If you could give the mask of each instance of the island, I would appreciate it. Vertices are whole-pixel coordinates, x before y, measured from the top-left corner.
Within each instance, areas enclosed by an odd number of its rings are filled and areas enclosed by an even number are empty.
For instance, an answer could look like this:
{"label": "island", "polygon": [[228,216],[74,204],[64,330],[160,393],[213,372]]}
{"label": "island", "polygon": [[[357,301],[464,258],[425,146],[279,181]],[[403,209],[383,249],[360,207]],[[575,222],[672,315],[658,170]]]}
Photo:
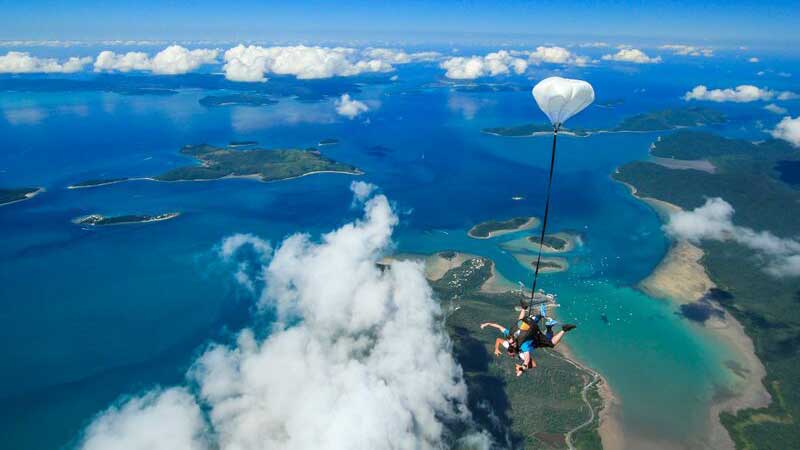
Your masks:
{"label": "island", "polygon": [[[580,241],[579,234],[571,232],[558,232],[545,235],[543,242],[542,251],[545,253],[567,253],[573,251]],[[513,252],[538,252],[539,248],[539,235],[535,236],[527,236],[502,243],[501,247],[506,250]]]}
{"label": "island", "polygon": [[684,127],[697,127],[714,124],[720,124],[726,122],[726,116],[722,113],[713,109],[702,107],[688,107],[684,108],[667,109],[634,115],[625,119],[611,131],[656,131],[669,130]]}
{"label": "island", "polygon": [[218,147],[206,144],[186,145],[180,150],[181,154],[196,159],[201,164],[173,169],[153,177],[94,179],[79,182],[67,188],[72,189],[96,187],[128,181],[154,181],[167,182],[190,181],[206,181],[226,178],[249,178],[267,182],[291,179],[319,173],[335,173],[353,175],[363,175],[362,171],[353,166],[335,161],[325,157],[315,148],[305,150],[299,149],[262,149],[258,148],[238,150],[234,147],[251,146],[250,141],[241,141],[247,143],[232,143],[233,147]]}
{"label": "island", "polygon": [[319,141],[318,146],[325,146],[334,145],[339,143],[339,140],[334,138],[326,138]]}
{"label": "island", "polygon": [[80,225],[99,226],[105,226],[129,224],[144,223],[149,223],[169,220],[177,217],[181,214],[177,212],[172,212],[153,216],[147,215],[125,215],[108,217],[98,214],[93,214],[74,219],[73,223]]}
{"label": "island", "polygon": [[[542,257],[539,266],[539,273],[550,273],[563,272],[569,269],[569,264],[565,258],[557,257]],[[513,253],[514,258],[524,267],[533,271],[534,271],[536,267],[537,255],[526,253]]]}
{"label": "island", "polygon": [[[699,324],[714,334],[738,356],[729,366],[733,378],[739,381],[733,391],[720,395],[715,411],[737,448],[761,448],[764,434],[768,433],[772,442],[796,442],[799,436],[795,418],[800,414],[800,351],[800,310],[797,306],[800,299],[800,276],[774,276],[764,271],[767,257],[733,240],[705,240],[697,244],[678,239],[652,275],[644,280],[642,288],[676,303],[676,313],[685,317],[687,311],[711,305],[717,311]],[[796,240],[800,233],[800,190],[781,179],[775,168],[782,161],[797,160],[797,149],[784,141],[771,139],[757,143],[705,133],[679,131],[659,142],[654,153],[663,157],[710,161],[718,169],[712,173],[700,170],[677,170],[647,161],[633,161],[618,168],[613,178],[629,185],[636,197],[676,211],[694,209],[704,204],[708,198],[721,197],[734,208],[734,225],[748,228],[764,237],[767,232],[779,238]],[[659,214],[666,219],[668,210]]]}
{"label": "island", "polygon": [[33,187],[22,187],[20,188],[0,188],[0,206],[2,206],[31,199],[45,190],[43,188]]}
{"label": "island", "polygon": [[539,220],[534,217],[516,217],[511,219],[498,221],[499,220],[491,220],[480,223],[472,227],[468,232],[469,237],[477,239],[487,239],[492,238],[506,234],[529,229],[534,228],[539,225]]}
{"label": "island", "polygon": [[74,184],[67,187],[67,189],[76,189],[97,187],[102,186],[129,181],[130,179],[126,177],[120,177],[118,178],[104,178],[90,179],[79,182]]}
{"label": "island", "polygon": [[614,108],[620,106],[624,104],[624,99],[620,98],[615,98],[617,99],[613,99],[601,101],[596,101],[594,104],[595,107],[606,109]]}
{"label": "island", "polygon": [[237,93],[239,94],[215,95],[211,95],[203,97],[199,100],[200,104],[206,107],[244,106],[264,106],[276,104],[279,102],[267,96],[259,94],[247,93]]}
{"label": "island", "polygon": [[[583,128],[561,128],[559,134],[576,137],[587,137],[593,134],[617,132],[646,132],[670,130],[686,127],[700,127],[708,125],[724,123],[726,119],[725,115],[717,110],[701,107],[687,107],[683,108],[667,109],[639,114],[626,118],[616,126],[607,130]],[[527,137],[551,135],[553,130],[552,125],[543,123],[535,123],[508,127],[484,128],[482,132],[491,135],[509,137]]]}

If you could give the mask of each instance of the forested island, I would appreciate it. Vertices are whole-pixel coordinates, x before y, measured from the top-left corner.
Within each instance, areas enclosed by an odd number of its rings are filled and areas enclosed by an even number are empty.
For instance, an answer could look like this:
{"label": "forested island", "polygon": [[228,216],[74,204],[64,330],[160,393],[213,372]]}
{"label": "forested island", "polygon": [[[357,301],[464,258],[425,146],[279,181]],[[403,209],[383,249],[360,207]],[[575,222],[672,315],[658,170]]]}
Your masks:
{"label": "forested island", "polygon": [[203,97],[199,101],[200,104],[207,107],[242,106],[263,106],[277,104],[279,101],[264,95],[253,93],[237,93],[239,94],[215,95],[211,95]]}
{"label": "forested island", "polygon": [[[699,107],[686,107],[688,108],[667,109],[639,114],[626,118],[616,126],[608,130],[580,128],[562,128],[558,133],[579,137],[585,137],[595,133],[612,132],[642,132],[670,130],[683,127],[697,127],[714,124],[724,123],[727,119],[723,113],[709,108]],[[517,126],[488,128],[482,130],[484,133],[507,137],[527,137],[548,134],[552,133],[552,125],[543,123],[527,124]]]}
{"label": "forested island", "polygon": [[[767,370],[763,383],[772,399],[768,407],[741,410],[734,414],[724,412],[719,416],[738,448],[793,447],[800,439],[800,428],[795,424],[800,411],[800,276],[775,276],[765,272],[765,256],[756,254],[752,248],[729,240],[702,240],[701,262],[717,289],[711,297],[740,322],[753,342],[756,354]],[[752,229],[757,233],[768,232],[780,238],[795,239],[800,235],[800,190],[787,183],[775,169],[783,161],[797,161],[797,150],[784,141],[772,140],[756,143],[704,133],[681,131],[666,137],[656,144],[653,153],[662,157],[688,159],[708,159],[717,169],[714,173],[698,170],[674,170],[651,162],[634,161],[619,168],[613,177],[634,187],[639,197],[657,199],[687,210],[702,206],[708,198],[720,197],[734,207],[734,225]]]}
{"label": "forested island", "polygon": [[0,206],[30,199],[39,194],[44,189],[36,187],[23,187],[21,188],[0,188]]}
{"label": "forested island", "polygon": [[334,138],[326,138],[321,140],[320,140],[318,144],[319,146],[323,146],[334,145],[339,143],[339,140]]}
{"label": "forested island", "polygon": [[487,239],[505,234],[528,229],[536,227],[539,222],[537,218],[533,217],[516,217],[508,220],[491,220],[480,223],[474,226],[469,230],[468,235],[473,238],[480,239]]}
{"label": "forested island", "polygon": [[148,215],[124,215],[108,217],[98,214],[94,214],[73,219],[73,223],[80,225],[99,226],[121,225],[125,224],[146,223],[169,220],[177,217],[181,214],[177,212],[171,212],[152,216]]}

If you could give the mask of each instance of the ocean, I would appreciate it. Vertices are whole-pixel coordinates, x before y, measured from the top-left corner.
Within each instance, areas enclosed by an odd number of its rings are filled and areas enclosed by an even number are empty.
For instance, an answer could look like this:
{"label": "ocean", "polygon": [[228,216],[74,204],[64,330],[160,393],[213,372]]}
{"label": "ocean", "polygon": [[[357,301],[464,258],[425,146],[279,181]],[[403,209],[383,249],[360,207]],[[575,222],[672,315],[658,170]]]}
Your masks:
{"label": "ocean", "polygon": [[[507,280],[529,284],[531,274],[498,244],[530,233],[523,232],[487,241],[467,237],[468,228],[483,220],[542,215],[550,138],[507,138],[483,134],[480,129],[544,120],[528,92],[533,80],[515,79],[509,83],[526,89],[466,92],[442,82],[439,69],[403,67],[396,83],[365,83],[354,97],[369,104],[369,112],[352,120],[336,115],[333,98],[314,102],[285,98],[270,106],[205,108],[197,102],[210,91],[192,87],[172,96],[131,95],[87,90],[40,92],[0,92],[0,186],[43,186],[47,190],[32,200],[0,207],[0,406],[0,431],[6,448],[49,449],[72,446],[92,417],[121,399],[153,387],[179,384],[193,359],[209,342],[228,340],[252,319],[253,296],[235,286],[233,271],[217,254],[221,239],[234,233],[252,233],[276,243],[296,231],[317,235],[355,218],[349,186],[355,177],[328,173],[270,184],[244,180],[166,183],[135,181],[94,188],[68,190],[65,186],[89,178],[149,176],[192,162],[177,153],[182,145],[202,143],[224,145],[233,140],[256,140],[265,148],[312,147],[323,138],[337,138],[340,144],[321,147],[323,155],[360,167],[366,174],[357,178],[375,184],[390,198],[401,220],[394,237],[397,252],[424,253],[452,249],[491,257]],[[622,404],[622,430],[643,439],[691,447],[707,433],[709,407],[715,395],[732,381],[725,362],[736,358],[699,326],[678,315],[675,305],[640,293],[635,285],[652,271],[670,247],[656,213],[609,177],[618,165],[647,157],[648,146],[660,133],[621,133],[560,138],[549,230],[578,232],[583,244],[565,256],[572,267],[565,273],[542,275],[540,286],[559,295],[559,319],[579,325],[566,340],[578,358],[604,375]],[[595,85],[599,100],[624,99],[614,108],[591,107],[568,125],[592,128],[610,127],[631,114],[686,104],[680,98],[703,68],[678,66],[652,70],[572,69]],[[72,224],[71,219],[85,214],[156,214],[180,210],[181,217],[160,223],[91,228]],[[727,132],[757,135],[751,113],[732,105]],[[539,68],[533,78],[550,74]]]}

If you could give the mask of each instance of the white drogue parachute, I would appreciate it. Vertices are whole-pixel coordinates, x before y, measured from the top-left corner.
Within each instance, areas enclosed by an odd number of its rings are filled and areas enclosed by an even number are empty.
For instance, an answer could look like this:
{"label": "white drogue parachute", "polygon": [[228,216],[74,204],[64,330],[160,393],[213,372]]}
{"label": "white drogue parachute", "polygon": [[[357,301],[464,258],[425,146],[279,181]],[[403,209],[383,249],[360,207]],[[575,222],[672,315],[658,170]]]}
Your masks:
{"label": "white drogue parachute", "polygon": [[554,127],[558,128],[568,119],[581,111],[594,101],[595,95],[592,87],[587,81],[572,79],[567,79],[559,77],[549,77],[539,82],[532,90],[532,94],[541,110],[547,115]]}
{"label": "white drogue parachute", "polygon": [[533,305],[537,289],[537,283],[541,261],[543,244],[547,227],[550,205],[551,192],[555,163],[557,135],[561,126],[566,120],[580,112],[594,101],[595,95],[593,87],[587,81],[572,79],[567,79],[559,77],[549,77],[536,84],[532,90],[532,94],[541,110],[547,115],[553,126],[553,139],[547,188],[545,206],[539,240],[539,249],[536,261],[531,291],[531,297],[529,305]]}

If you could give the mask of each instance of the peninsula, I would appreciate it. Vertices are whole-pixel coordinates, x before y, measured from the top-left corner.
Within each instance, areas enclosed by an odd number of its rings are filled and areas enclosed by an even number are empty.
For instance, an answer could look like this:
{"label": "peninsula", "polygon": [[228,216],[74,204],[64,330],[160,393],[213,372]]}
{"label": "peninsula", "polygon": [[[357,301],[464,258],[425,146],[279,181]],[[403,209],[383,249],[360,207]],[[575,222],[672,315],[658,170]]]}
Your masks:
{"label": "peninsula", "polygon": [[72,222],[79,225],[100,226],[121,225],[125,224],[148,223],[169,220],[177,217],[181,214],[175,211],[171,213],[166,213],[153,216],[147,215],[125,215],[108,217],[98,214],[94,214],[77,218]]}
{"label": "peninsula", "polygon": [[0,206],[2,206],[27,200],[32,198],[45,190],[43,188],[33,187],[23,187],[21,188],[0,188]]}
{"label": "peninsula", "polygon": [[[800,376],[800,355],[797,351],[798,340],[787,336],[800,336],[800,313],[796,307],[800,285],[800,276],[775,277],[763,271],[763,255],[756,255],[752,249],[731,241],[706,240],[695,246],[684,241],[676,241],[665,259],[643,285],[646,291],[677,301],[682,314],[698,306],[720,307],[724,314],[715,314],[713,319],[702,324],[720,337],[739,357],[730,364],[732,376],[739,381],[733,391],[721,397],[715,411],[737,448],[759,448],[763,434],[768,432],[776,442],[794,442],[799,437],[793,417],[800,415],[800,389],[795,382]],[[784,141],[772,140],[756,143],[704,133],[679,131],[658,142],[652,153],[660,157],[710,161],[717,169],[712,173],[700,170],[675,170],[652,162],[636,161],[624,165],[612,176],[617,180],[628,184],[637,197],[672,208],[687,210],[700,206],[710,197],[721,197],[735,209],[734,224],[759,232],[768,232],[780,238],[793,239],[800,234],[800,191],[784,181],[773,169],[780,161],[796,159],[796,149]]]}
{"label": "peninsula", "polygon": [[491,220],[480,223],[472,227],[468,233],[469,237],[477,239],[487,239],[519,231],[530,229],[537,227],[539,223],[539,219],[532,217],[517,217],[501,221],[495,220]]}
{"label": "peninsula", "polygon": [[85,180],[74,184],[67,187],[67,189],[76,189],[97,187],[102,186],[129,181],[129,178],[123,177],[117,178],[102,178]]}

